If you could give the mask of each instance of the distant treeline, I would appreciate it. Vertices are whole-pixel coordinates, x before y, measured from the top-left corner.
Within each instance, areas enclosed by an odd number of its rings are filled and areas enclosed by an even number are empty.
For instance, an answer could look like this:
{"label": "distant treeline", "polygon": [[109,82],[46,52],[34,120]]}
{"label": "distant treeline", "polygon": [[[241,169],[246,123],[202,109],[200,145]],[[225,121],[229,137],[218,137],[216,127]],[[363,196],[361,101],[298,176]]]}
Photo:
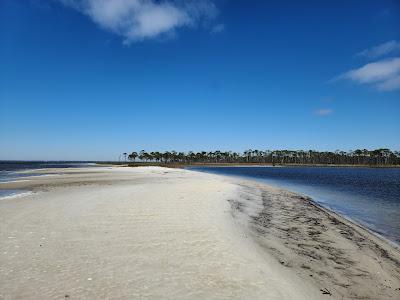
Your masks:
{"label": "distant treeline", "polygon": [[213,151],[209,152],[205,151],[197,152],[190,151],[185,153],[185,152],[168,151],[164,152],[147,152],[143,150],[139,152],[124,153],[124,159],[134,162],[139,159],[142,162],[171,163],[180,163],[184,164],[201,163],[233,163],[249,163],[272,164],[327,165],[370,165],[374,166],[383,165],[400,165],[400,151],[392,151],[388,149],[364,150],[357,149],[357,150],[347,152],[338,150],[334,152],[326,151],[322,152],[310,150],[306,151],[302,150],[292,151],[294,150],[276,150],[272,151],[268,150],[264,151],[258,150],[247,150],[242,153],[227,151]]}

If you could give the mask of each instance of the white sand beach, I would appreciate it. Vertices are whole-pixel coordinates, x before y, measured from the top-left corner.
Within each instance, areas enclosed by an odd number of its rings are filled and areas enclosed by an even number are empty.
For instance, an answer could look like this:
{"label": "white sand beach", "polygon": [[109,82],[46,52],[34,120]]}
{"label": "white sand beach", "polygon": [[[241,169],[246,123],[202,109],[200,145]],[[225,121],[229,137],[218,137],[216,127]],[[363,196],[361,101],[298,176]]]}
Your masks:
{"label": "white sand beach", "polygon": [[58,175],[31,177],[27,180],[2,184],[0,189],[22,188],[33,193],[19,197],[0,199],[0,299],[275,299],[400,299],[400,254],[398,249],[381,240],[362,228],[318,207],[310,200],[292,193],[252,182],[185,170],[154,167],[125,168],[121,167],[88,168],[53,170]]}

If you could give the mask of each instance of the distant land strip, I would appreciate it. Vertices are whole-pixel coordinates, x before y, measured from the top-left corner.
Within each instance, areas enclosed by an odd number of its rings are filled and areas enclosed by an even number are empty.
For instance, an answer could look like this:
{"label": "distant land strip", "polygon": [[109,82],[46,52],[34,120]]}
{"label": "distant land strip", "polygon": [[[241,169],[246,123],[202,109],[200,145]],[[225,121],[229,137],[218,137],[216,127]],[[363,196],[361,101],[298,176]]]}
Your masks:
{"label": "distant land strip", "polygon": [[149,165],[149,164],[158,165],[180,166],[185,165],[210,165],[214,166],[249,165],[273,165],[304,166],[350,166],[396,167],[400,166],[400,151],[392,151],[388,149],[377,149],[375,150],[359,149],[347,152],[338,150],[334,152],[324,151],[323,152],[311,150],[306,151],[302,150],[292,151],[294,150],[267,150],[265,151],[248,149],[242,153],[230,151],[205,151],[195,152],[191,151],[187,152],[168,151],[162,152],[156,151],[148,152],[144,150],[139,152],[123,153],[120,157],[120,162],[128,163],[132,166]]}

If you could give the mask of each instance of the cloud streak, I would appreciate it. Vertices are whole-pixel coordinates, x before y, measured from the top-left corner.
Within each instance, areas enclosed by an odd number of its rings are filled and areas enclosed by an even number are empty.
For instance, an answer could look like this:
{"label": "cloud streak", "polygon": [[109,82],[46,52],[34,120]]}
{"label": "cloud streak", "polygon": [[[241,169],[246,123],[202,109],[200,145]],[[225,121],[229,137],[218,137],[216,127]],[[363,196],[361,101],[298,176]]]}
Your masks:
{"label": "cloud streak", "polygon": [[225,29],[225,25],[223,24],[219,24],[215,25],[211,30],[212,35],[213,34],[217,34],[223,32]]}
{"label": "cloud streak", "polygon": [[65,5],[72,8],[89,17],[95,23],[102,28],[119,35],[124,38],[124,44],[128,44],[139,41],[164,36],[173,35],[178,28],[191,27],[191,28],[209,23],[217,17],[218,11],[214,3],[209,0],[163,1],[147,0],[57,0]]}
{"label": "cloud streak", "polygon": [[338,79],[344,79],[349,80],[355,82],[359,84],[371,84],[375,85],[378,90],[386,91],[390,91],[400,89],[400,57],[397,57],[389,59],[385,59],[367,64],[357,69],[351,70],[340,76]]}
{"label": "cloud streak", "polygon": [[324,109],[319,109],[314,112],[314,114],[321,117],[330,115],[334,112],[333,109],[327,108],[322,108]]}
{"label": "cloud streak", "polygon": [[400,42],[395,40],[392,40],[387,42],[371,48],[366,49],[358,53],[357,56],[361,56],[371,58],[375,58],[387,55],[400,50]]}

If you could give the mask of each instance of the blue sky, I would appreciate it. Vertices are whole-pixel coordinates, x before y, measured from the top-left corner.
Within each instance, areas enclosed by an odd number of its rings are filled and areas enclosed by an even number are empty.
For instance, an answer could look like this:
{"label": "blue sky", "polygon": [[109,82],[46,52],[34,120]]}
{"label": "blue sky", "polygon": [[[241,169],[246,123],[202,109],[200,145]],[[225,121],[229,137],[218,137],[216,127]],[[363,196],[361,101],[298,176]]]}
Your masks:
{"label": "blue sky", "polygon": [[400,150],[400,3],[395,1],[251,1],[227,0],[223,1],[81,0],[2,0],[0,6],[0,159],[115,160],[121,152],[167,150],[187,151],[191,150],[300,149],[326,150],[388,147],[394,150]]}

